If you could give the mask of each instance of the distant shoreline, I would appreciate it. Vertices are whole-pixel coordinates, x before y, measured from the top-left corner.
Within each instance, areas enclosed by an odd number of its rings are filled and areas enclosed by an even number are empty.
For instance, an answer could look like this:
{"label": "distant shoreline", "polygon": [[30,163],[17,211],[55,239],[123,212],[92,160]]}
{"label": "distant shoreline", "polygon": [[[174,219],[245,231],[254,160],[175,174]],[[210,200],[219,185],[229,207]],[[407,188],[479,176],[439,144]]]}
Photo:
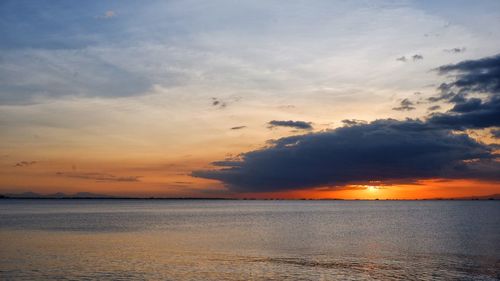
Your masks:
{"label": "distant shoreline", "polygon": [[478,198],[440,198],[418,199],[344,199],[336,198],[314,199],[301,198],[299,199],[277,198],[210,198],[188,197],[175,197],[171,198],[165,197],[20,197],[0,196],[0,200],[76,200],[163,200],[186,201],[194,200],[203,201],[209,200],[212,201],[499,201],[500,199],[496,197]]}

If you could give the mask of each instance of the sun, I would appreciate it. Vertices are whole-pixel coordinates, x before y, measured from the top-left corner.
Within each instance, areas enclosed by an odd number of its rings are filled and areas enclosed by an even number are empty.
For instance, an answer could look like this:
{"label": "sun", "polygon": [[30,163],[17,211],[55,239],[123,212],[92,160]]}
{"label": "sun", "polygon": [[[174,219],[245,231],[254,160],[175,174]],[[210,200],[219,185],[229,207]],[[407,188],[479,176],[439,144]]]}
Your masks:
{"label": "sun", "polygon": [[369,186],[366,186],[367,191],[372,192],[373,192],[377,191],[377,187],[368,185]]}

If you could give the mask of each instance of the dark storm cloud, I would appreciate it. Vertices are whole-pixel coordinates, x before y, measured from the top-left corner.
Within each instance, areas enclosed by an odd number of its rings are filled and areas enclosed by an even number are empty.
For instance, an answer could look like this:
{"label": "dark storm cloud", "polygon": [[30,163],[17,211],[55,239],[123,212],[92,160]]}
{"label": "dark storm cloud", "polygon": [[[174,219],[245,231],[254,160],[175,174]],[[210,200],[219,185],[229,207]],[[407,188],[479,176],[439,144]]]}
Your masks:
{"label": "dark storm cloud", "polygon": [[[500,125],[500,55],[476,60],[465,61],[455,64],[442,66],[436,69],[441,75],[453,75],[454,79],[452,82],[444,83],[439,86],[440,94],[428,100],[432,102],[441,101],[445,101],[454,105],[452,109],[445,113],[434,114],[430,116],[428,123],[454,129],[478,129],[491,127]],[[468,97],[473,94],[480,95],[481,98],[475,97]]]}
{"label": "dark storm cloud", "polygon": [[94,180],[100,182],[138,182],[140,177],[138,176],[117,176],[110,174],[105,173],[87,172],[86,173],[80,172],[56,172],[57,175],[71,178],[75,178],[89,180]]}
{"label": "dark storm cloud", "polygon": [[245,128],[248,126],[236,126],[229,129],[233,130],[240,130]]}
{"label": "dark storm cloud", "polygon": [[411,100],[405,98],[400,102],[400,106],[398,107],[393,108],[393,110],[400,111],[410,111],[415,109],[414,104],[414,103],[410,101]]}
{"label": "dark storm cloud", "polygon": [[386,119],[364,124],[358,124],[354,126],[345,126],[334,130],[282,138],[271,142],[271,146],[240,155],[242,160],[216,164],[225,167],[217,170],[193,171],[192,176],[220,180],[232,191],[243,192],[262,192],[300,189],[321,186],[338,186],[376,181],[392,181],[413,182],[418,179],[433,178],[456,178],[460,177],[477,178],[498,178],[500,165],[495,162],[491,147],[476,141],[464,134],[454,134],[449,130],[437,128],[422,121],[409,119],[404,121]]}
{"label": "dark storm cloud", "polygon": [[292,128],[305,130],[309,130],[313,129],[313,128],[310,122],[301,121],[283,120],[284,121],[278,120],[273,120],[269,122],[268,121],[269,127],[269,128],[278,127],[288,127]]}

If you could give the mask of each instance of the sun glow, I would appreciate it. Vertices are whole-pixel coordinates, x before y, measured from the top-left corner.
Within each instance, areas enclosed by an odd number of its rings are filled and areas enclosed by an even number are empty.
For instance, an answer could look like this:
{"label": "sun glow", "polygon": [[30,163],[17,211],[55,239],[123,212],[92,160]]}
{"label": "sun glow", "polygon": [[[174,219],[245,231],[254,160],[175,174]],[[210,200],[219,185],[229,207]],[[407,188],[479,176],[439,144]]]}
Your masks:
{"label": "sun glow", "polygon": [[372,185],[352,185],[350,186],[354,188],[353,189],[361,190],[371,192],[379,191],[380,187]]}

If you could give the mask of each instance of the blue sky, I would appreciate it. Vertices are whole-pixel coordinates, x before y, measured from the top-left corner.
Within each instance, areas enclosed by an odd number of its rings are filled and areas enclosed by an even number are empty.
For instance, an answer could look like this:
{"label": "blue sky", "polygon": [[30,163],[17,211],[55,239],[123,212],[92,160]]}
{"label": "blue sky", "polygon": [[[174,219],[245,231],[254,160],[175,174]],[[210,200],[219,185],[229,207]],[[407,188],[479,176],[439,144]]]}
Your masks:
{"label": "blue sky", "polygon": [[[317,82],[330,87],[324,67],[344,67],[342,60],[354,61],[359,67],[377,65],[382,68],[381,60],[389,60],[393,57],[426,52],[426,61],[432,59],[434,64],[493,53],[498,31],[494,28],[500,21],[498,13],[500,9],[498,1],[341,1],[295,1],[284,3],[277,1],[253,1],[245,2],[223,1],[149,1],[138,3],[131,1],[86,1],[82,3],[63,1],[4,1],[1,6],[2,58],[2,88],[1,101],[5,103],[25,103],[45,97],[73,96],[124,96],[144,94],[155,85],[170,87],[202,82],[203,78],[212,80],[208,86],[224,86],[244,82],[243,88],[252,90],[283,89],[291,79],[312,78]],[[468,53],[460,56],[443,58],[442,48],[466,48]],[[25,82],[11,81],[15,78],[25,78]],[[132,57],[133,61],[123,62]],[[381,78],[364,76],[369,79]]]}

